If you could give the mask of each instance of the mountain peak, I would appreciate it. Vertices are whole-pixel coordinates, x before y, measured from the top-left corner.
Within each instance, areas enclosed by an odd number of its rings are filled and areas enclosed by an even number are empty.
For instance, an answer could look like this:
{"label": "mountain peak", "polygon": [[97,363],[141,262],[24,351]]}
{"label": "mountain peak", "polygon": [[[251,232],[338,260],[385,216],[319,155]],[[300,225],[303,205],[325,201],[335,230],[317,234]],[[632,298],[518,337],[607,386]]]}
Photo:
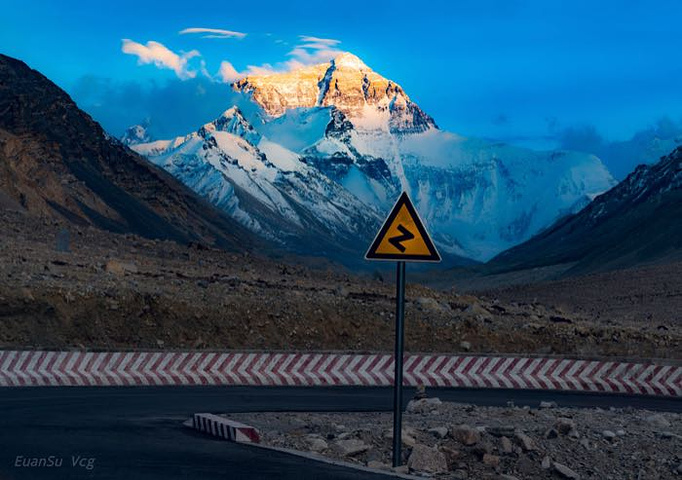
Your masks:
{"label": "mountain peak", "polygon": [[262,107],[267,114],[273,117],[281,116],[291,109],[334,106],[344,114],[354,126],[360,129],[373,131],[380,130],[396,133],[416,133],[425,131],[431,128],[437,128],[435,122],[413,102],[399,85],[375,72],[365,65],[361,59],[349,52],[345,52],[338,55],[328,63],[316,65],[282,73],[248,76],[234,83],[233,88],[240,92],[250,94],[252,99]]}
{"label": "mountain peak", "polygon": [[216,131],[224,131],[239,136],[243,138],[253,145],[257,145],[262,137],[244,117],[240,109],[235,105],[226,110],[215,120],[203,126],[200,130],[200,132],[208,133]]}
{"label": "mountain peak", "polygon": [[360,58],[353,54],[349,52],[345,52],[336,56],[331,62],[336,68],[345,68],[357,70],[371,70]]}
{"label": "mountain peak", "polygon": [[148,125],[146,122],[142,124],[133,125],[127,128],[124,134],[121,138],[122,143],[128,146],[151,142],[152,138],[148,132]]}

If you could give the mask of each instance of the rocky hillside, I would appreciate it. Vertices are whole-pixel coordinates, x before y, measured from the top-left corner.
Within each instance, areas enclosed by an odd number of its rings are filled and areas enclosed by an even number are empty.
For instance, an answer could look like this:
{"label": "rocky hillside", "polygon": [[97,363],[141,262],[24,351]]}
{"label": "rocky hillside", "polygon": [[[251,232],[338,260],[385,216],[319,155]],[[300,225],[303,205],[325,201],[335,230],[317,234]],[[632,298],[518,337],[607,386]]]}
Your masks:
{"label": "rocky hillside", "polygon": [[[245,350],[326,351],[392,351],[394,338],[395,286],[392,280],[376,274],[371,278],[350,274],[339,268],[309,269],[288,258],[277,262],[250,254],[149,239],[134,235],[112,234],[90,226],[79,227],[62,220],[50,220],[0,209],[0,330],[0,347],[120,349],[196,348]],[[661,319],[628,324],[619,315],[605,316],[578,315],[565,306],[560,308],[548,304],[507,302],[430,289],[409,283],[406,290],[406,352],[456,352],[553,354],[586,357],[615,356],[634,358],[679,357],[682,323],[675,321],[665,323],[666,327],[655,329]],[[69,251],[59,251],[64,229],[70,233]],[[607,297],[601,300],[628,303],[619,297]]]}
{"label": "rocky hillside", "polygon": [[500,255],[491,262],[491,267],[498,269],[530,268],[556,264],[576,262],[572,272],[582,272],[630,266],[645,262],[682,258],[682,163],[682,146],[652,166],[641,165],[621,183],[605,194],[600,196],[578,214],[568,217],[529,241]]}
{"label": "rocky hillside", "polygon": [[92,118],[80,110],[66,93],[49,80],[20,61],[0,54],[0,190],[7,203],[11,200],[30,213],[41,216],[65,219],[76,225],[92,225],[116,232],[138,234],[151,238],[166,238],[183,242],[196,241],[237,249],[256,243],[255,237],[238,223],[203,200],[172,177],[106,134]]}

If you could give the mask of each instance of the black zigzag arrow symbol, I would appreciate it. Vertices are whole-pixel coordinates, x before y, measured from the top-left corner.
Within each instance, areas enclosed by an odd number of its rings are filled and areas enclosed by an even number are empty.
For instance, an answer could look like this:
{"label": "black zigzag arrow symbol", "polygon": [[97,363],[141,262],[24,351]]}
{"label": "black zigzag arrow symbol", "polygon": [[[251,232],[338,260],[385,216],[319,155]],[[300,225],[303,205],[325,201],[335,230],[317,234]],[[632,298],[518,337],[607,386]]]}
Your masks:
{"label": "black zigzag arrow symbol", "polygon": [[405,252],[406,247],[402,245],[402,242],[410,240],[416,237],[411,232],[401,224],[399,224],[397,228],[402,234],[388,239],[389,243],[390,243],[397,249],[401,252]]}

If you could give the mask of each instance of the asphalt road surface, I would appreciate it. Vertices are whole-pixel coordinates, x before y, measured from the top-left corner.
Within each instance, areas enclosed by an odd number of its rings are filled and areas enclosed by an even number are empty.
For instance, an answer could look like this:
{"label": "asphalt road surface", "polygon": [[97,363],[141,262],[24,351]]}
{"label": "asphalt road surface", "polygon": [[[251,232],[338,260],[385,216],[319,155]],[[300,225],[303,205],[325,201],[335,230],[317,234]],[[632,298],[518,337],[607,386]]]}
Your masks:
{"label": "asphalt road surface", "polygon": [[[295,456],[222,441],[204,436],[182,426],[182,422],[196,412],[297,411],[386,411],[391,409],[392,393],[391,388],[351,388],[185,387],[83,388],[0,388],[0,479],[147,479],[381,479],[387,477],[305,459]],[[537,405],[540,400],[554,400],[562,406],[598,407],[633,407],[682,412],[682,399],[526,391],[429,389],[429,394],[446,400],[485,405],[506,405],[509,400],[518,405]],[[17,466],[36,458],[61,460],[61,467],[43,467]],[[407,388],[405,399],[411,398],[412,392]]]}

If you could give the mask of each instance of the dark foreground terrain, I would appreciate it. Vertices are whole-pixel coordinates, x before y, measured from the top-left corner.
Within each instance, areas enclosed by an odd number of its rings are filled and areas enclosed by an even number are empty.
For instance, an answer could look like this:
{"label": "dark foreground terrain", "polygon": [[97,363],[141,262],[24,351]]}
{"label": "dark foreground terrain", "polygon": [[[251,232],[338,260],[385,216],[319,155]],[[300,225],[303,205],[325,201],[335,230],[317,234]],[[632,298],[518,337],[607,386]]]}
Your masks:
{"label": "dark foreground terrain", "polygon": [[[178,348],[391,351],[393,346],[394,312],[394,287],[391,280],[355,276],[333,266],[313,269],[245,254],[233,254],[196,244],[185,246],[177,243],[104,232],[93,227],[78,227],[4,208],[0,210],[0,347],[119,349],[124,348],[155,349]],[[601,287],[597,276],[588,281],[574,280],[586,294],[571,295],[570,283],[509,290],[488,291],[479,298],[452,290],[434,290],[418,285],[407,285],[406,350],[413,352],[453,352],[549,354],[643,358],[659,357],[680,358],[682,333],[680,318],[675,316],[681,281],[672,268],[668,276],[648,283],[646,273],[641,283],[630,273],[633,292],[624,297],[620,291]],[[657,313],[669,305],[671,309],[664,316]],[[590,292],[590,303],[581,302]]]}

